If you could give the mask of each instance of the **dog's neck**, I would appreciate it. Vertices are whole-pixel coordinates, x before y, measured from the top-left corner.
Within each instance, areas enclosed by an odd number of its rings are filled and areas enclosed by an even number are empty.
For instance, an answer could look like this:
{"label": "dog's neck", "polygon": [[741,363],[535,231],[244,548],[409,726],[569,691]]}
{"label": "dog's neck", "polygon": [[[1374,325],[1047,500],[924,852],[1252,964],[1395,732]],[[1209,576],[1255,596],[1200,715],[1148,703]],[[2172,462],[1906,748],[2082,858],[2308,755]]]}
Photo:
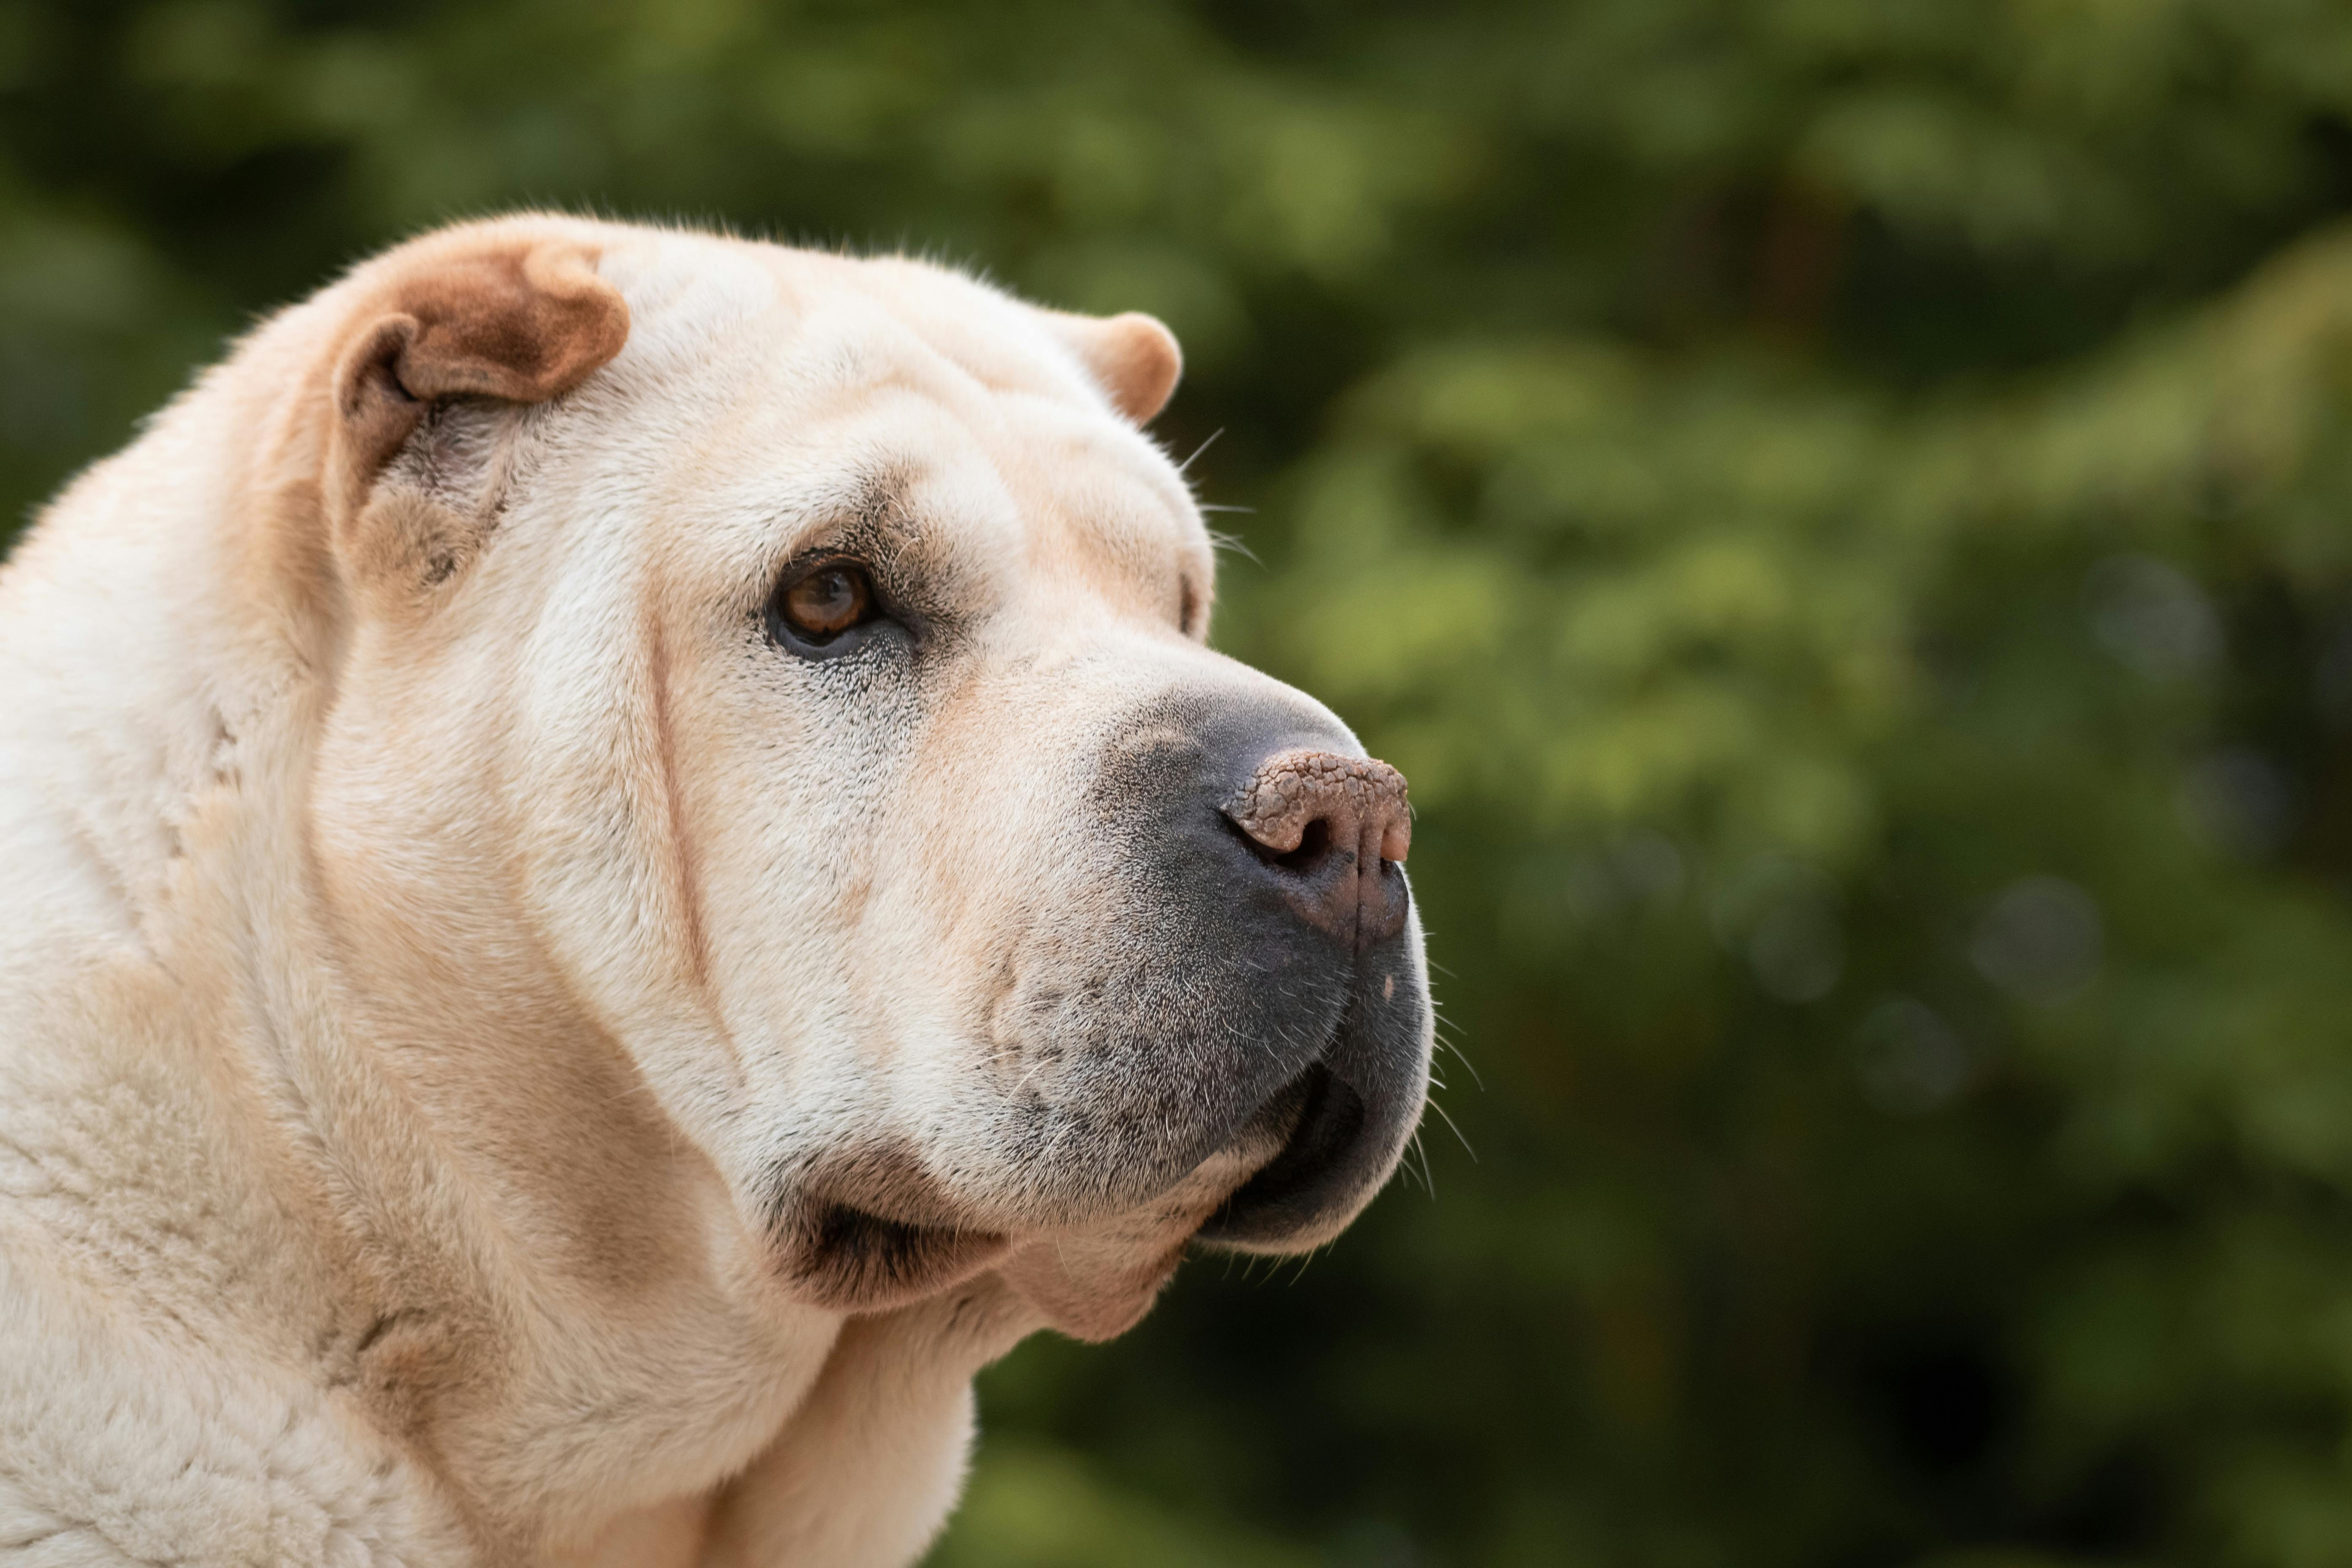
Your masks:
{"label": "dog's neck", "polygon": [[[711,1489],[775,1444],[828,1363],[841,1321],[782,1299],[715,1177],[639,1090],[625,1054],[551,987],[493,1018],[432,1013],[350,966],[307,845],[309,757],[333,693],[333,593],[301,544],[306,432],[287,423],[283,319],[118,458],[91,470],[64,496],[0,580],[0,685],[11,742],[0,754],[0,852],[25,902],[0,929],[0,1160],[48,1134],[38,1108],[127,1097],[140,1108],[124,1127],[98,1133],[96,1184],[154,1192],[128,1219],[27,1205],[32,1223],[83,1258],[129,1259],[106,1287],[173,1331],[237,1343],[352,1401],[455,1492],[477,1533],[531,1557],[626,1509]],[[928,1377],[953,1390],[1029,1325],[999,1286],[982,1281],[961,1301],[907,1311],[908,1365],[877,1356],[871,1330],[845,1377]],[[213,1205],[198,1242],[170,1239],[173,1185]],[[468,1071],[486,1028],[502,1029],[498,1072]]]}

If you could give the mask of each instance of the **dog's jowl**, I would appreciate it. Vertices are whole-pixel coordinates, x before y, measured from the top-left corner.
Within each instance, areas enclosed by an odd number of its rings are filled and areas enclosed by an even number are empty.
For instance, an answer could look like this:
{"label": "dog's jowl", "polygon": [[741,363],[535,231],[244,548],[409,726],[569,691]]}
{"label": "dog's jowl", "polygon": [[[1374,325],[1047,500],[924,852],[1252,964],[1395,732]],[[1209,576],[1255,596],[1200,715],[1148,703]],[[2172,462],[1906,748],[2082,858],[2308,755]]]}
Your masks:
{"label": "dog's jowl", "polygon": [[972,1373],[1040,1327],[1099,1339],[1134,1322],[1191,1247],[1299,1252],[1339,1232],[1389,1175],[1423,1109],[1431,1030],[1403,782],[1312,699],[1206,648],[1213,555],[1184,479],[1143,430],[1178,379],[1178,346],[1150,318],[1066,316],[928,265],[534,216],[447,229],[390,252],[272,320],[47,511],[0,580],[0,1555],[13,1564],[898,1564],[918,1557],[953,1502],[971,1436]]}

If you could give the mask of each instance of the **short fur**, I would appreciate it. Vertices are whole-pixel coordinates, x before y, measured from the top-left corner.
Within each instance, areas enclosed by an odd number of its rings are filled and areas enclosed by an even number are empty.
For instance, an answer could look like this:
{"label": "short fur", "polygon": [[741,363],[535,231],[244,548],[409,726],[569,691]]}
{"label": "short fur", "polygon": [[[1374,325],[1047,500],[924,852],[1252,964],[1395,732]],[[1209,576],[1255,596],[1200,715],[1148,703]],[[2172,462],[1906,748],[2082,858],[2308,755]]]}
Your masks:
{"label": "short fur", "polygon": [[[1255,1043],[1246,965],[1150,891],[1179,860],[1119,840],[1104,763],[1176,694],[1276,710],[1327,751],[1354,742],[1307,699],[1202,648],[1213,552],[1181,478],[1138,428],[1169,396],[1181,362],[1156,321],[1046,313],[939,268],[548,216],[447,229],[391,251],[273,320],[49,509],[0,575],[0,857],[11,914],[0,926],[0,1555],[14,1564],[893,1564],[918,1557],[953,1502],[971,1428],[971,1375],[1036,1327],[1107,1337],[1142,1313],[1192,1235],[1282,1147],[1301,1096],[1273,1093],[1379,995],[1395,1002],[1382,1093],[1417,1112],[1428,1040],[1417,931]],[[800,658],[761,629],[778,574],[830,550],[876,562],[897,617],[856,658]],[[1296,1250],[1334,1235],[1387,1174],[1404,1131],[1381,1122],[1369,1175],[1264,1246]]]}

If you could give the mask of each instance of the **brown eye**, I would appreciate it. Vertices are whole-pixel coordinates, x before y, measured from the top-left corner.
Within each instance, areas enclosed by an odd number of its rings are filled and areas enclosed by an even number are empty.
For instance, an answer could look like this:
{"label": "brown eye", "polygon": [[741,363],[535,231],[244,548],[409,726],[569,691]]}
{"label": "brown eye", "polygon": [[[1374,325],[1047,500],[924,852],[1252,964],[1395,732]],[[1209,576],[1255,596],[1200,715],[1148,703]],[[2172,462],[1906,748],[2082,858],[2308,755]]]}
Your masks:
{"label": "brown eye", "polygon": [[780,614],[789,630],[809,643],[822,645],[868,619],[872,612],[874,594],[865,574],[855,565],[836,563],[821,567],[788,585],[780,596]]}

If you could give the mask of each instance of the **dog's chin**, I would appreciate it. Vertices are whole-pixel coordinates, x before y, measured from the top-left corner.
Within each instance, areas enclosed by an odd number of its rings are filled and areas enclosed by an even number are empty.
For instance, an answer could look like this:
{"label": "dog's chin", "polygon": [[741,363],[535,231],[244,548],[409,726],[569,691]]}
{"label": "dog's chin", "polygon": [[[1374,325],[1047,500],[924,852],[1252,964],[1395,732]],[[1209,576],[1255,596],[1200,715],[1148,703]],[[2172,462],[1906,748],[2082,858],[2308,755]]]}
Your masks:
{"label": "dog's chin", "polygon": [[1036,1310],[1050,1327],[1078,1340],[1098,1342],[1124,1332],[1147,1313],[1202,1228],[1255,1173],[1279,1156],[1297,1118],[1295,1110],[1281,1110],[1255,1120],[1231,1144],[1203,1161],[1173,1187],[1149,1203],[1111,1218],[1027,1238],[1015,1246],[998,1270],[1004,1280]]}
{"label": "dog's chin", "polygon": [[1168,1244],[1138,1246],[1125,1238],[1088,1237],[1041,1238],[1015,1247],[998,1271],[1006,1283],[1035,1310],[1046,1326],[1083,1342],[1098,1342],[1121,1335],[1146,1314],[1183,1258],[1189,1241],[1189,1232]]}

